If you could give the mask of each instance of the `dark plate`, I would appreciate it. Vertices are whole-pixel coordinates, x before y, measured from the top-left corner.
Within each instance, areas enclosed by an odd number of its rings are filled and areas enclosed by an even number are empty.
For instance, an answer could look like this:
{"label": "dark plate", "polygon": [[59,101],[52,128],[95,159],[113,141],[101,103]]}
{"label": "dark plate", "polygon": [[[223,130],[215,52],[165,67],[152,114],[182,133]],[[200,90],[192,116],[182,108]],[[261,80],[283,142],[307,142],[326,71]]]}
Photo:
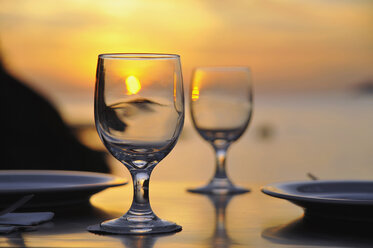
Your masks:
{"label": "dark plate", "polygon": [[67,171],[25,170],[5,170],[0,172],[0,207],[4,207],[9,205],[14,201],[25,195],[34,194],[34,197],[21,208],[32,208],[55,207],[78,204],[87,203],[92,195],[105,189],[111,187],[119,186],[127,184],[127,180],[107,174],[90,172]]}
{"label": "dark plate", "polygon": [[287,200],[305,209],[305,218],[323,220],[328,220],[332,219],[337,220],[362,221],[373,221],[373,181],[326,181],[318,180],[316,181],[292,182],[272,184],[262,187],[262,192],[271,196]]}

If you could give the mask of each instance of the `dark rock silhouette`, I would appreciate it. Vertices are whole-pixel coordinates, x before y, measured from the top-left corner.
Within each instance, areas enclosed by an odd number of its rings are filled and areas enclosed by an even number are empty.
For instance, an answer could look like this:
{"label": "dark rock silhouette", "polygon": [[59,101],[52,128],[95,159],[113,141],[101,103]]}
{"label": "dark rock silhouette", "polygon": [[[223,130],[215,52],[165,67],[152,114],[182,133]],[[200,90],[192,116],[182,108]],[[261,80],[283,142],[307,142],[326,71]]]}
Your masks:
{"label": "dark rock silhouette", "polygon": [[[152,107],[150,106],[154,105],[165,106],[161,104],[144,98],[138,98],[130,101],[116,103],[112,105],[108,106],[105,105],[103,108],[104,116],[107,122],[107,125],[112,129],[123,132],[127,127],[127,124],[122,120],[124,119],[120,117],[127,117],[135,115],[138,111],[129,111],[133,113],[128,113],[128,105],[141,110],[143,111],[141,112],[152,112],[154,111]],[[125,110],[120,114],[115,112],[116,109],[120,109]]]}
{"label": "dark rock silhouette", "polygon": [[362,94],[373,94],[373,80],[369,80],[365,81],[357,85],[356,88],[357,91]]}
{"label": "dark rock silhouette", "polygon": [[0,169],[37,169],[60,170],[71,170],[105,172],[109,172],[109,168],[106,162],[104,153],[92,150],[80,143],[66,124],[65,124],[57,111],[48,101],[8,73],[0,58],[0,93],[2,144],[1,152]]}

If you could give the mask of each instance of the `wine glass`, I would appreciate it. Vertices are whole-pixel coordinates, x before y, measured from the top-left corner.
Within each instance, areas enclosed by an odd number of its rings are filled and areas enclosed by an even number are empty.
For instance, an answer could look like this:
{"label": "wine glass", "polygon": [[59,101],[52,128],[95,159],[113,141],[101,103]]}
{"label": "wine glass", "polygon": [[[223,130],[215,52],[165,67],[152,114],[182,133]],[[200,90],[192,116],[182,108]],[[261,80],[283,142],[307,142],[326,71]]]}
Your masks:
{"label": "wine glass", "polygon": [[181,226],[174,223],[160,219],[152,211],[149,200],[149,181],[152,170],[174,147],[182,129],[184,121],[184,99],[182,75],[179,55],[165,54],[101,54],[98,59],[95,94],[95,122],[97,131],[102,141],[110,153],[128,169],[132,177],[134,192],[132,204],[128,212],[121,217],[88,228],[89,231],[101,233],[134,234],[149,234],[181,231]]}
{"label": "wine glass", "polygon": [[190,93],[190,105],[193,124],[200,135],[211,144],[215,152],[216,158],[216,168],[214,176],[207,185],[196,189],[187,190],[194,193],[217,194],[235,194],[248,192],[249,190],[234,185],[228,177],[226,171],[226,153],[232,142],[236,141],[245,131],[251,119],[252,107],[252,93],[250,71],[248,67],[206,67],[194,69],[193,78]]}

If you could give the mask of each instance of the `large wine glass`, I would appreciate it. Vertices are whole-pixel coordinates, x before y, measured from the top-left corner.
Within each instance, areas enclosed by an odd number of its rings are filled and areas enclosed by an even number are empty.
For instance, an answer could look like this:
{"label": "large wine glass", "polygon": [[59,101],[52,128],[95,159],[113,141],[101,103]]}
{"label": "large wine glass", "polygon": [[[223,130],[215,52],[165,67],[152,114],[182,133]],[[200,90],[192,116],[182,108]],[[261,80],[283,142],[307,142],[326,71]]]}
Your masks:
{"label": "large wine glass", "polygon": [[134,192],[132,205],[126,214],[116,219],[103,222],[99,225],[88,227],[91,232],[126,234],[148,234],[180,231],[182,227],[174,223],[160,219],[152,211],[149,200],[149,181],[152,170],[175,146],[183,126],[184,120],[184,99],[182,75],[179,55],[163,54],[101,54],[98,59],[95,94],[95,122],[97,131],[102,141],[111,154],[127,168],[132,176]]}
{"label": "large wine glass", "polygon": [[214,176],[207,185],[196,189],[189,189],[189,191],[195,193],[218,194],[231,194],[244,193],[250,190],[235,186],[228,177],[226,171],[226,153],[231,144],[239,138],[245,131],[251,119],[252,107],[252,94],[250,70],[245,67],[205,67],[203,68],[197,68],[194,70],[190,94],[190,105],[193,124],[196,129],[201,136],[212,145],[216,156],[216,167]]}

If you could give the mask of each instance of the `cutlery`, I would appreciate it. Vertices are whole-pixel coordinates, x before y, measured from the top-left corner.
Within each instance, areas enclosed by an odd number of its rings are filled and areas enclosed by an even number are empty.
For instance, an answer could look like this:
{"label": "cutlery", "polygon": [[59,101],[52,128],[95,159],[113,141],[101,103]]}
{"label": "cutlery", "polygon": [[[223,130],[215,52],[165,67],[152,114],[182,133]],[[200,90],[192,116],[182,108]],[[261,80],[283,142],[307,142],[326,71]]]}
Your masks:
{"label": "cutlery", "polygon": [[4,215],[12,212],[18,208],[22,206],[32,198],[35,196],[33,194],[29,194],[29,195],[24,196],[6,208],[1,211],[0,212],[0,217]]}

